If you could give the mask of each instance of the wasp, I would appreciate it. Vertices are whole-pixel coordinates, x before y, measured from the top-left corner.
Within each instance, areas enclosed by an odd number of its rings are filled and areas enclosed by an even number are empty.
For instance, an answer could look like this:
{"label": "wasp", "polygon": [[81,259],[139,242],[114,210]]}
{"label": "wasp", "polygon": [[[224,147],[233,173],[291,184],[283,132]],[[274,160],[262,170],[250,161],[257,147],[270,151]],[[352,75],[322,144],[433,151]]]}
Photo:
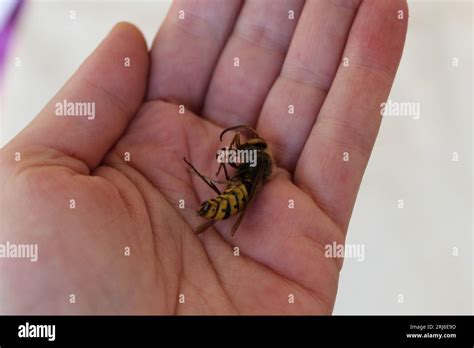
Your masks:
{"label": "wasp", "polygon": [[[233,131],[236,132],[230,144],[227,148],[221,148],[221,151],[244,151],[244,153],[253,153],[256,160],[254,163],[244,162],[237,163],[232,161],[224,162],[220,162],[216,177],[218,176],[222,168],[225,174],[226,181],[209,178],[201,174],[185,157],[184,160],[189,167],[190,173],[198,176],[206,184],[217,193],[217,197],[202,202],[197,212],[198,215],[208,220],[197,228],[196,234],[203,232],[219,221],[227,219],[238,214],[240,214],[231,230],[232,237],[237,230],[246,212],[252,204],[256,195],[260,190],[263,184],[272,174],[273,162],[266,142],[252,127],[245,125],[239,125],[222,130],[219,138],[221,142],[225,133]],[[252,135],[247,141],[241,143],[240,132],[246,130]],[[228,186],[222,193],[215,184],[225,184]],[[226,163],[235,169],[233,175],[229,176]]]}

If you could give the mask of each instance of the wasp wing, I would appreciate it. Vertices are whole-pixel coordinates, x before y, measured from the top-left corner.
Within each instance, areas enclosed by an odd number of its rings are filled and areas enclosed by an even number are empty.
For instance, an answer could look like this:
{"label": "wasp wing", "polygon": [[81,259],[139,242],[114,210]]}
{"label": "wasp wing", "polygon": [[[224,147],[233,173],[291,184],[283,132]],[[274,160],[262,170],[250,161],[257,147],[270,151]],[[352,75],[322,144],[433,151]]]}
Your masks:
{"label": "wasp wing", "polygon": [[212,220],[205,222],[196,228],[195,234],[199,234],[205,231],[212,226],[218,221],[215,220]]}
{"label": "wasp wing", "polygon": [[247,202],[244,209],[239,215],[237,220],[233,226],[231,230],[231,235],[233,236],[238,228],[246,212],[249,207],[253,202],[257,192],[259,191],[263,183],[263,176],[265,168],[261,166],[258,171],[253,185],[247,199]]}

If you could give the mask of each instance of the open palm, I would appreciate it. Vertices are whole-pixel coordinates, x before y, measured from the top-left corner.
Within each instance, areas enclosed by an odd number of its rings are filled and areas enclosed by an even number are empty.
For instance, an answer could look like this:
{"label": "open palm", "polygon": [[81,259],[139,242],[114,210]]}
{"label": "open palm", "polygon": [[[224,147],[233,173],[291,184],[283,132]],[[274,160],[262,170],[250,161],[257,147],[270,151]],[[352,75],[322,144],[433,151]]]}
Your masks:
{"label": "open palm", "polygon": [[[140,32],[129,24],[118,24],[36,119],[1,151],[0,242],[39,244],[38,262],[6,258],[0,273],[0,313],[133,313],[137,314],[242,313],[260,314],[271,313],[332,313],[342,260],[324,256],[324,245],[343,242],[360,182],[380,124],[380,104],[387,98],[402,53],[408,12],[404,1],[301,1],[247,1],[243,4],[239,1],[175,1],[149,53]],[[256,127],[271,146],[276,164],[273,178],[266,182],[234,237],[229,236],[233,220],[218,223],[200,236],[192,233],[197,221],[192,211],[204,200],[216,195],[200,179],[189,174],[181,158],[186,157],[203,173],[212,177],[216,170],[215,151],[221,146],[218,137],[223,128],[243,123]],[[81,117],[55,117],[55,104],[64,100],[96,103],[96,119]]]}

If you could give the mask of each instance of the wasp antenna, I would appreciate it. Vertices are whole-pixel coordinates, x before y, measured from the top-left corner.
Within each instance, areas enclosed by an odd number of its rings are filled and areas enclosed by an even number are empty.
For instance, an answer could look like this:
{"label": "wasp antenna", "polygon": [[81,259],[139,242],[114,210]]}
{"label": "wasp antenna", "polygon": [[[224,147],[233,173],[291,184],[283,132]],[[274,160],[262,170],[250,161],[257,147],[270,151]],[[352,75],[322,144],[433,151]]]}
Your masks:
{"label": "wasp antenna", "polygon": [[235,131],[243,129],[247,130],[253,133],[254,136],[259,137],[259,135],[257,131],[253,128],[247,125],[237,125],[223,130],[220,135],[220,141],[222,141],[223,135],[228,132],[231,131]]}

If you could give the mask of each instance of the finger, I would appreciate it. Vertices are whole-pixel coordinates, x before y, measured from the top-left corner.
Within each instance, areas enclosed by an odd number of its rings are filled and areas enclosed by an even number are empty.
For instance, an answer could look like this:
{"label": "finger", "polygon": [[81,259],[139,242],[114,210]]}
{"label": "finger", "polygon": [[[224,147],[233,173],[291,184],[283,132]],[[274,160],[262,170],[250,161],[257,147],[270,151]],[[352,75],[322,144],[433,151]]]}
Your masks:
{"label": "finger", "polygon": [[233,26],[241,6],[241,0],[214,1],[208,0],[195,1],[179,0],[174,2],[170,9],[166,19],[155,39],[151,51],[151,74],[148,95],[148,99],[162,99],[176,102],[186,105],[195,112],[199,112],[211,75],[221,51]]}
{"label": "finger", "polygon": [[222,126],[229,126],[239,124],[255,125],[259,113],[266,96],[279,72],[285,56],[300,12],[303,4],[302,0],[281,1],[267,0],[248,0],[243,7],[233,32],[225,47],[213,74],[205,100],[203,114],[209,119]]}
{"label": "finger", "polygon": [[307,1],[299,21],[280,75],[273,86],[265,102],[259,119],[257,128],[264,129],[267,139],[272,145],[273,152],[279,165],[292,172],[302,148],[309,134],[336,72],[347,38],[348,34],[359,5],[360,0],[324,1]]}
{"label": "finger", "polygon": [[[316,201],[337,223],[346,228],[350,217],[361,179],[369,158],[380,124],[381,103],[388,97],[402,53],[407,26],[408,10],[405,0],[388,1],[365,0],[361,5],[350,33],[344,56],[348,58],[348,66],[341,65],[315,124],[299,158],[295,172],[295,182],[301,187],[310,192]],[[400,20],[400,11],[404,12]]]}
{"label": "finger", "polygon": [[14,150],[33,145],[54,149],[80,160],[91,169],[98,165],[104,155],[120,136],[139,107],[144,96],[148,69],[148,56],[146,44],[142,35],[132,24],[120,23],[114,27],[108,35],[77,71],[29,125],[5,147]]}

